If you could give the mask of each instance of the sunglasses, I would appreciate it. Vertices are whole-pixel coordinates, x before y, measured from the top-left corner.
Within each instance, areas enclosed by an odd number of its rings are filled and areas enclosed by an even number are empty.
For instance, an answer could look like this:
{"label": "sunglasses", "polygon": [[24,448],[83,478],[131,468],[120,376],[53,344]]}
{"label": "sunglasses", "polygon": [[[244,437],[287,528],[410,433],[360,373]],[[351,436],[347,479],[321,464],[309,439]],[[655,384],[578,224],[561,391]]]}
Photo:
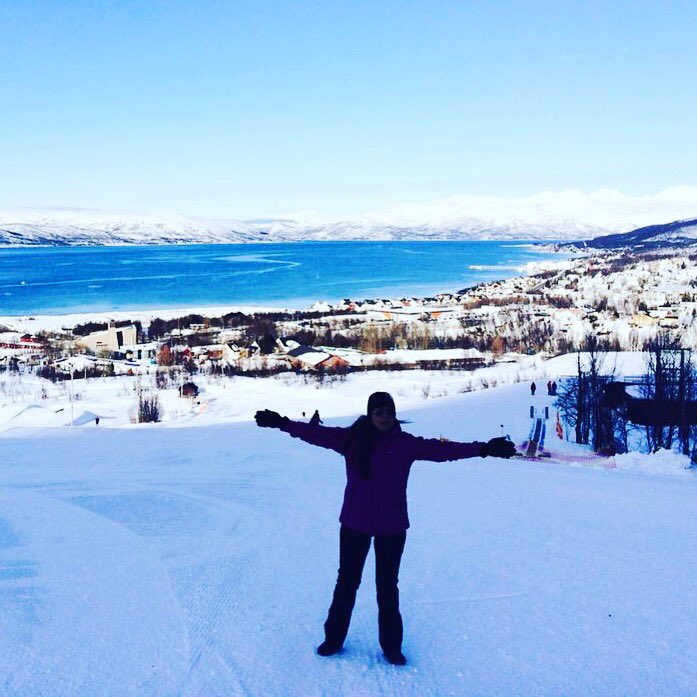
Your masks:
{"label": "sunglasses", "polygon": [[373,409],[371,413],[375,416],[381,418],[387,418],[389,417],[394,418],[395,414],[394,410],[393,410],[388,407],[380,407]]}

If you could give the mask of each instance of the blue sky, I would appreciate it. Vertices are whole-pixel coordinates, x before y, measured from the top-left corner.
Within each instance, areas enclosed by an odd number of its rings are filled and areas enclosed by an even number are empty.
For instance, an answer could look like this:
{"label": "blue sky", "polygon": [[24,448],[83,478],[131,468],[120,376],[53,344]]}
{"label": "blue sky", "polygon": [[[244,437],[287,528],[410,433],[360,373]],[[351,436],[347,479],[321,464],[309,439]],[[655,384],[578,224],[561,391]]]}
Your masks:
{"label": "blue sky", "polygon": [[420,201],[461,193],[524,196],[543,190],[615,188],[635,196],[682,184],[697,184],[697,2],[385,2],[277,2],[5,1],[0,7],[0,207],[70,206],[109,209],[138,209],[217,217],[273,216],[311,208],[330,216],[347,216],[401,202]]}

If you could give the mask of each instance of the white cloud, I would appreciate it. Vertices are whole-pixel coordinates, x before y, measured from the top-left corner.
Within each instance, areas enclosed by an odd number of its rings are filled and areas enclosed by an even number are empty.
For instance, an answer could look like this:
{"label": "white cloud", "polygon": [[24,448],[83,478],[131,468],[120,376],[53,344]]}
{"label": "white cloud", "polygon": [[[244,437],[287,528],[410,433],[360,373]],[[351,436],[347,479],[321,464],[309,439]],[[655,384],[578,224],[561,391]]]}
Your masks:
{"label": "white cloud", "polygon": [[579,190],[545,191],[527,197],[511,198],[462,194],[422,203],[406,203],[395,205],[360,216],[363,221],[380,224],[447,226],[466,220],[480,220],[496,225],[517,223],[528,225],[570,222],[612,230],[623,231],[647,225],[697,217],[697,186],[686,185],[668,188],[655,194],[643,196],[630,196],[613,189],[605,189],[587,193]]}

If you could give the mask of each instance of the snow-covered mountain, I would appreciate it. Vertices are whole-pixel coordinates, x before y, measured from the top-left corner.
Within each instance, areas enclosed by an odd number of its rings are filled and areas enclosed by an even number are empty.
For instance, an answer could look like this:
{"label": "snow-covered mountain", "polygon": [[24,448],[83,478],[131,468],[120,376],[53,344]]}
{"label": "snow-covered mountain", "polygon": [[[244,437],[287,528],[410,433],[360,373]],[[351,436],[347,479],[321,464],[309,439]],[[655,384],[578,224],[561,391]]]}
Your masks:
{"label": "snow-covered mountain", "polygon": [[0,244],[21,245],[93,245],[272,242],[327,240],[477,240],[485,239],[582,240],[663,223],[667,220],[694,218],[697,213],[697,187],[683,186],[669,189],[650,196],[631,197],[614,190],[604,190],[588,193],[573,190],[546,192],[520,198],[460,195],[426,202],[396,205],[364,215],[331,220],[314,213],[246,220],[108,213],[79,209],[0,211]]}
{"label": "snow-covered mountain", "polygon": [[398,223],[365,219],[309,224],[305,222],[286,219],[274,220],[259,220],[250,222],[259,233],[264,233],[267,239],[277,239],[281,241],[318,240],[505,240],[539,240],[578,239],[607,232],[607,228],[591,226],[572,220],[549,221],[548,223],[519,221],[502,222],[473,218],[468,218],[442,224],[436,223]]}
{"label": "snow-covered mountain", "polygon": [[697,219],[675,221],[667,224],[646,226],[626,233],[602,236],[584,242],[583,246],[601,249],[611,249],[627,247],[640,248],[654,248],[666,246],[672,247],[695,244],[697,240]]}
{"label": "snow-covered mountain", "polygon": [[522,239],[539,240],[578,239],[606,233],[607,229],[572,220],[551,220],[547,223],[512,220],[508,222],[471,218],[442,223],[394,223],[366,218],[333,222],[311,222],[301,219],[261,219],[246,221],[230,220],[224,221],[177,217],[163,217],[107,214],[84,211],[51,212],[14,214],[0,214],[0,245],[49,245],[60,246],[93,245],[217,243],[366,240],[443,240]]}
{"label": "snow-covered mountain", "polygon": [[181,216],[162,216],[106,213],[94,211],[65,209],[45,211],[23,211],[19,213],[0,213],[0,244],[68,246],[87,245],[126,245],[208,243],[233,243],[259,241],[260,232],[240,221],[222,221],[190,218]]}

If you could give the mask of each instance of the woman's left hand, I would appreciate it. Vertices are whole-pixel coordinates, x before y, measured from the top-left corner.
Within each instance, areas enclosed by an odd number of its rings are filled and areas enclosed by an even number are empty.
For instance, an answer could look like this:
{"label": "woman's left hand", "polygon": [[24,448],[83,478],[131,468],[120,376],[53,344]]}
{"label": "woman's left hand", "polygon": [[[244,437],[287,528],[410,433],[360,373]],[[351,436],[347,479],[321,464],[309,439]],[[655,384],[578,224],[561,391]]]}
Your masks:
{"label": "woman's left hand", "polygon": [[482,446],[482,455],[503,458],[509,458],[516,454],[516,448],[512,441],[505,437],[497,437],[491,439]]}

